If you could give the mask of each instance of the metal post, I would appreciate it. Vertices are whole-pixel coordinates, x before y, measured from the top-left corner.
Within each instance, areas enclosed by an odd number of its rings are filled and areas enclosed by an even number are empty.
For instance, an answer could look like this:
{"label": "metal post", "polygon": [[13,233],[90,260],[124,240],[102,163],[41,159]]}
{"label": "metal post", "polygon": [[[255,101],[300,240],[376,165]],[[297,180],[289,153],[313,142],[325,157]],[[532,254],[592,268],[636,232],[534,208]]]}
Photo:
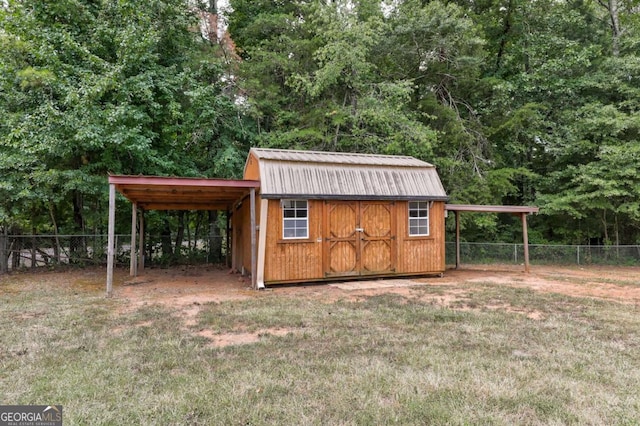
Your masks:
{"label": "metal post", "polygon": [[115,223],[115,184],[109,184],[109,201],[108,224],[108,237],[107,260],[107,274],[106,293],[107,297],[111,297],[113,290],[113,278],[114,256],[114,245]]}
{"label": "metal post", "polygon": [[456,240],[456,269],[459,269],[460,265],[460,228],[459,217],[459,213],[458,211],[454,211],[455,220]]}
{"label": "metal post", "polygon": [[250,228],[251,250],[251,271],[252,287],[257,290],[257,257],[256,228],[256,205],[255,188],[250,188]]}
{"label": "metal post", "polygon": [[525,272],[528,273],[530,272],[529,257],[528,239],[527,218],[526,220],[527,213],[522,213],[521,216],[522,220],[523,232],[523,238],[524,256]]}
{"label": "metal post", "polygon": [[137,277],[137,264],[136,241],[137,217],[137,207],[136,203],[132,203],[131,224],[131,231],[130,254],[130,276]]}
{"label": "metal post", "polygon": [[231,240],[230,233],[230,213],[231,215],[230,209],[227,209],[226,214],[226,236],[225,234],[226,242],[226,251],[225,262],[227,267],[230,267],[231,258],[230,254],[231,252],[231,248],[230,244]]}
{"label": "metal post", "polygon": [[139,217],[139,233],[138,256],[138,272],[143,272],[145,265],[145,259],[144,252],[145,254],[144,243],[144,232],[145,228],[144,213],[144,209],[141,209]]}

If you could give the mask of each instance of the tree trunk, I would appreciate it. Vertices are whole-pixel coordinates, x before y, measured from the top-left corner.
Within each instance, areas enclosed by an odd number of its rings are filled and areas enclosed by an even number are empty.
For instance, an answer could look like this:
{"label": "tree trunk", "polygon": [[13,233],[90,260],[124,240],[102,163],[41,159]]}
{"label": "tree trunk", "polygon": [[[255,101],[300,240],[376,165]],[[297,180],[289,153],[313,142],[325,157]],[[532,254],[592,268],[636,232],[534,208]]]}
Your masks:
{"label": "tree trunk", "polygon": [[505,53],[507,42],[507,38],[510,34],[511,30],[511,22],[512,4],[512,0],[509,0],[507,7],[506,15],[503,22],[503,28],[502,33],[500,36],[500,41],[498,51],[496,57],[495,72],[498,73],[502,64],[502,59]]}
{"label": "tree trunk", "polygon": [[220,230],[218,224],[218,211],[209,211],[209,235],[210,259],[211,263],[218,263],[221,261],[222,253],[222,247],[220,235]]}
{"label": "tree trunk", "polygon": [[598,0],[598,2],[602,7],[606,9],[609,16],[611,29],[612,33],[612,55],[615,57],[619,56],[619,40],[621,35],[623,31],[620,26],[619,11],[620,5],[618,0]]}
{"label": "tree trunk", "polygon": [[2,227],[2,233],[0,236],[0,274],[6,274],[8,271],[8,255],[7,251],[8,245],[8,228],[6,225]]}
{"label": "tree trunk", "polygon": [[612,53],[614,57],[619,56],[619,40],[622,32],[620,27],[619,14],[619,7],[618,0],[608,0],[608,7],[611,19],[612,33]]}
{"label": "tree trunk", "polygon": [[609,244],[608,227],[607,218],[607,214],[606,209],[603,210],[602,219],[605,245],[608,244]]}
{"label": "tree trunk", "polygon": [[55,217],[54,208],[53,203],[49,203],[49,211],[52,222],[54,233],[54,261],[56,264],[60,264],[60,242],[58,229],[57,224]]}
{"label": "tree trunk", "polygon": [[[23,239],[19,237],[18,238],[14,238],[14,242],[15,248],[12,252],[12,268],[14,271],[20,267],[21,253],[22,248],[23,244],[22,243]],[[11,251],[11,247],[10,245],[10,249]]]}
{"label": "tree trunk", "polygon": [[[36,258],[37,255],[36,250],[36,240],[35,236],[36,232],[36,228],[32,226],[31,247],[31,269],[35,269],[37,265]],[[32,218],[32,222],[33,224],[33,220]]]}
{"label": "tree trunk", "polygon": [[179,221],[176,237],[174,255],[179,258],[182,254],[182,246],[184,238],[185,224],[185,211],[181,209],[178,213],[178,223]]}
{"label": "tree trunk", "polygon": [[83,260],[87,258],[86,242],[85,238],[85,226],[82,213],[83,209],[83,195],[78,191],[74,191],[73,196],[73,214],[74,226],[76,233],[80,234],[80,235],[70,240],[70,251],[71,257],[77,260]]}
{"label": "tree trunk", "polygon": [[203,216],[202,211],[198,211],[196,215],[196,219],[194,233],[194,249],[197,250],[197,244],[200,238],[200,231],[202,218]]}
{"label": "tree trunk", "polygon": [[162,255],[164,257],[169,257],[173,255],[173,251],[171,237],[171,230],[169,220],[165,217],[163,220],[163,229],[161,233],[161,237]]}
{"label": "tree trunk", "polygon": [[[190,215],[188,211],[185,213],[186,217],[186,224],[187,244],[187,251],[190,255],[192,252],[192,240],[190,222]],[[195,243],[193,247],[194,249],[195,247]]]}

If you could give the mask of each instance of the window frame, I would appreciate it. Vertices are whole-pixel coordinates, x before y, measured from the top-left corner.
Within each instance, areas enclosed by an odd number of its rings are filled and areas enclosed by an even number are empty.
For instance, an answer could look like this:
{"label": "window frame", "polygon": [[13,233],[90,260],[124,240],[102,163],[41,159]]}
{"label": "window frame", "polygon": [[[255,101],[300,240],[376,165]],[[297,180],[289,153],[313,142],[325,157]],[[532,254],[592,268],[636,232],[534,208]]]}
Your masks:
{"label": "window frame", "polygon": [[[282,239],[287,241],[298,240],[304,240],[309,239],[309,204],[308,200],[300,199],[282,199],[280,203],[281,208],[282,228]],[[293,230],[294,236],[286,236],[286,230]],[[297,235],[298,231],[303,229],[306,231],[304,236]],[[287,217],[286,214],[287,210],[289,212],[293,211],[293,216]],[[299,227],[299,222],[304,220],[304,227]],[[301,212],[304,211],[304,216],[298,216],[298,212]],[[286,203],[293,203],[293,206],[285,206]],[[293,227],[285,225],[288,223],[293,223]],[[298,203],[304,203],[304,207],[298,205]]]}
{"label": "window frame", "polygon": [[[417,200],[415,201],[409,201],[407,205],[408,219],[408,237],[430,237],[430,214],[431,202],[424,200]],[[419,229],[425,227],[424,221],[426,221],[426,233],[413,233],[412,229]],[[420,212],[426,212],[426,216],[420,216]],[[412,212],[416,212],[417,215],[412,216]]]}

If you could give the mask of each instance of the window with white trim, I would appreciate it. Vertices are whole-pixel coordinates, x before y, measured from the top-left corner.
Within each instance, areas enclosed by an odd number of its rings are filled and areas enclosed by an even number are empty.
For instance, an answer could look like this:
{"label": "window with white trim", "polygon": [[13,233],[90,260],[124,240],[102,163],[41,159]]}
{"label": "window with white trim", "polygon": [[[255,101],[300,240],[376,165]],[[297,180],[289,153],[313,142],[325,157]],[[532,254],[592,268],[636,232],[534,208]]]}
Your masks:
{"label": "window with white trim", "polygon": [[308,227],[308,204],[307,200],[282,200],[281,202],[283,218],[283,239],[309,238]]}
{"label": "window with white trim", "polygon": [[409,210],[409,236],[429,236],[429,202],[425,201],[410,201],[408,206]]}

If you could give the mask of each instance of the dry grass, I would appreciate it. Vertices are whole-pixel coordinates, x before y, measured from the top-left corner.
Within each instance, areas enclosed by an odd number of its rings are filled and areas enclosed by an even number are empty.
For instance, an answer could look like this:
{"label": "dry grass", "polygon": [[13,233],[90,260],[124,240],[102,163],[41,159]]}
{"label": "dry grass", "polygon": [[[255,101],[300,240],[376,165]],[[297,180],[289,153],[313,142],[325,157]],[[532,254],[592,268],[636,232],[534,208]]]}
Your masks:
{"label": "dry grass", "polygon": [[[66,424],[575,424],[637,424],[640,417],[640,317],[637,305],[535,292],[526,288],[488,283],[460,284],[461,296],[441,305],[442,287],[421,286],[406,294],[383,294],[353,298],[346,293],[329,301],[316,297],[299,297],[290,291],[271,291],[254,298],[203,304],[187,318],[184,309],[149,303],[129,310],[125,300],[106,300],[100,287],[65,285],[45,274],[40,277],[15,276],[0,281],[0,390],[3,404],[63,404]],[[235,341],[232,336],[252,336]]]}

